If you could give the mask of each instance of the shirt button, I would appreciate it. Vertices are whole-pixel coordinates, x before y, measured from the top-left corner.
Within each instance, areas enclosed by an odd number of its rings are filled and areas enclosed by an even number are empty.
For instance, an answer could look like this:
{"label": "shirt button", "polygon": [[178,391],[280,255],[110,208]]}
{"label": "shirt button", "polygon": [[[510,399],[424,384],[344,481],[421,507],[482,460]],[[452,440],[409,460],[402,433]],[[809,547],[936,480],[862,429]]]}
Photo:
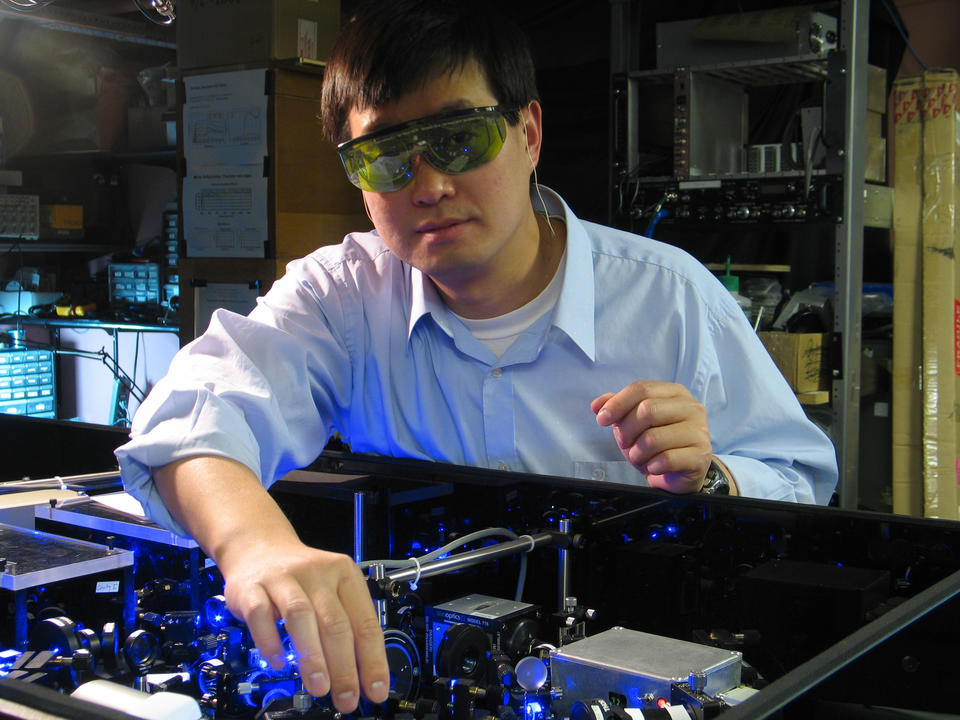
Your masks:
{"label": "shirt button", "polygon": [[498,465],[498,469],[502,471],[506,471],[510,469],[508,464],[504,462],[500,462]]}
{"label": "shirt button", "polygon": [[501,368],[494,368],[490,373],[490,375],[494,378],[499,378],[502,376],[502,372]]}
{"label": "shirt button", "polygon": [[605,470],[602,468],[595,468],[593,471],[591,476],[593,480],[597,481],[601,481],[605,479]]}

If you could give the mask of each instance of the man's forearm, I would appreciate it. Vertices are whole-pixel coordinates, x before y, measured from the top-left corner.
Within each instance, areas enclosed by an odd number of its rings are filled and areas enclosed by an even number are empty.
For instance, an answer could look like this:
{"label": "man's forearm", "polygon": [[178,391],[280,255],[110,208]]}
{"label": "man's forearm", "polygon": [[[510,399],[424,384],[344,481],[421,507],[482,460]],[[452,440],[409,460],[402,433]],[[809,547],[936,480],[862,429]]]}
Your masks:
{"label": "man's forearm", "polygon": [[174,462],[152,471],[156,486],[170,513],[220,566],[235,560],[232,556],[248,545],[262,544],[268,537],[296,542],[296,533],[278,506],[249,468],[235,461],[213,456],[198,456]]}

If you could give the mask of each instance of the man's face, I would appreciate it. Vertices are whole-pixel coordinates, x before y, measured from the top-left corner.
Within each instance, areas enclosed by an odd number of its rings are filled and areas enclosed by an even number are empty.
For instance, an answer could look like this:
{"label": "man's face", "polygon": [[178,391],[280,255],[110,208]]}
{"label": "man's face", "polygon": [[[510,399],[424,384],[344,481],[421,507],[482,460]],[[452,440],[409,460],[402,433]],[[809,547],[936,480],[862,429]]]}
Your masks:
{"label": "man's face", "polygon": [[[507,137],[499,154],[492,161],[461,174],[443,174],[419,156],[415,161],[412,181],[398,191],[379,193],[363,191],[368,211],[382,239],[397,256],[430,276],[445,293],[456,294],[461,287],[510,278],[510,268],[536,252],[537,232],[529,196],[529,177],[539,152],[540,132],[539,104],[533,103],[522,110],[520,125],[507,125]],[[352,138],[420,118],[455,109],[491,106],[498,104],[477,64],[469,63],[462,71],[437,76],[409,94],[375,109],[352,110],[347,118]]]}

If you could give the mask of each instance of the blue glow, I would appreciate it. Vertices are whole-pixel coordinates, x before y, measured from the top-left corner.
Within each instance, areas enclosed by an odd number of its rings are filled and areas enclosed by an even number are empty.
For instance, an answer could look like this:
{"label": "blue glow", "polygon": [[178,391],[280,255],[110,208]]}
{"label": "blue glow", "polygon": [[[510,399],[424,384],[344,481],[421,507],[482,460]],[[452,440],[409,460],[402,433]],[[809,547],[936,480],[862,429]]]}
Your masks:
{"label": "blue glow", "polygon": [[524,703],[523,714],[525,720],[541,720],[544,715],[544,709],[542,704],[536,700],[529,700]]}
{"label": "blue glow", "polygon": [[655,539],[659,536],[659,532],[655,530],[650,533],[650,539]]}
{"label": "blue glow", "polygon": [[286,660],[289,662],[294,662],[295,658],[295,654],[291,652],[286,656]]}
{"label": "blue glow", "polygon": [[676,537],[678,535],[679,529],[677,525],[673,524],[669,524],[665,529],[666,533],[672,537]]}
{"label": "blue glow", "polygon": [[415,550],[419,550],[422,549],[422,545],[419,541],[415,540],[411,542],[411,548]]}

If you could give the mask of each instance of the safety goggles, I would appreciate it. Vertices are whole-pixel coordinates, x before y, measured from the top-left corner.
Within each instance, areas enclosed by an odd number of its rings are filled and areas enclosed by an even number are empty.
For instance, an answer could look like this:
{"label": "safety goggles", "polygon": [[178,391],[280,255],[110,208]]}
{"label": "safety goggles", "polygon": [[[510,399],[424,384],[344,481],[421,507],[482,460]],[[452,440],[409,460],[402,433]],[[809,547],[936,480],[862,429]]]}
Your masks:
{"label": "safety goggles", "polygon": [[452,174],[463,173],[481,166],[495,158],[503,146],[506,136],[506,115],[517,110],[498,105],[458,110],[438,114],[374,132],[340,144],[338,151],[350,182],[362,190],[381,193],[399,190],[412,180],[414,159],[418,154],[440,172]]}

